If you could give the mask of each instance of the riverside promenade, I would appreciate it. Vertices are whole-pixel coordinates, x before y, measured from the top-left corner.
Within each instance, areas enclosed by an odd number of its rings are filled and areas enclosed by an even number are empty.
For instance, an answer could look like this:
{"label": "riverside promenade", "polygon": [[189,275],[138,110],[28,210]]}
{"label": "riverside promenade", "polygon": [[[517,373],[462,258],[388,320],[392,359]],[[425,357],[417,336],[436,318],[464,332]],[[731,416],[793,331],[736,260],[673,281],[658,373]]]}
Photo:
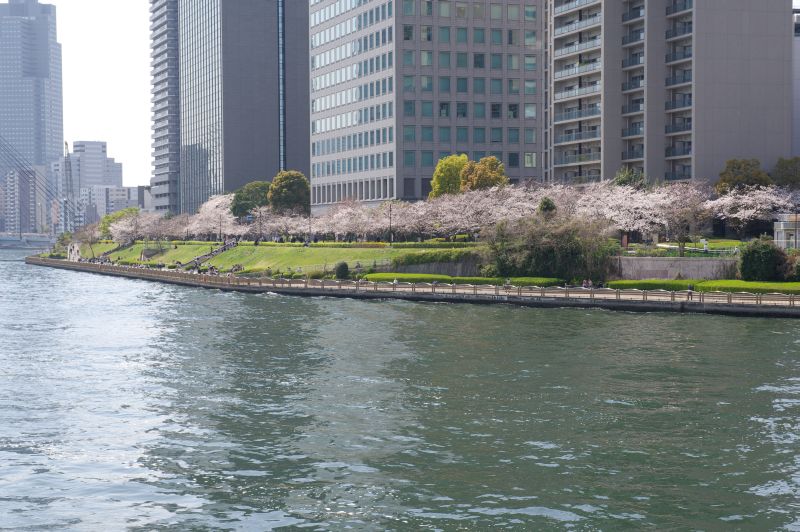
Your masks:
{"label": "riverside promenade", "polygon": [[501,303],[540,308],[599,308],[618,311],[641,312],[667,312],[709,314],[750,317],[800,318],[800,295],[708,292],[684,292],[570,288],[435,284],[421,283],[376,283],[364,281],[351,281],[257,278],[195,274],[186,272],[77,262],[28,256],[26,263],[31,265],[194,287],[252,293],[274,293],[286,295],[310,297],[342,297],[360,299],[397,299],[413,301],[488,304]]}

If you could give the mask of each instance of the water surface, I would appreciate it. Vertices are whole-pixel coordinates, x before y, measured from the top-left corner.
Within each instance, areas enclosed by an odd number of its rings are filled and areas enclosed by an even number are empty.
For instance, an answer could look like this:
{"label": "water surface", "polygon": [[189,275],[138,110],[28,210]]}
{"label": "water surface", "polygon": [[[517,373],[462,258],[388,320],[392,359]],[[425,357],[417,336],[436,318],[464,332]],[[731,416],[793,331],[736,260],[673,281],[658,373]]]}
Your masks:
{"label": "water surface", "polygon": [[800,530],[800,418],[800,330],[797,321],[549,309],[296,298],[234,294],[30,267],[16,260],[21,252],[0,252],[0,530],[639,530],[643,529]]}

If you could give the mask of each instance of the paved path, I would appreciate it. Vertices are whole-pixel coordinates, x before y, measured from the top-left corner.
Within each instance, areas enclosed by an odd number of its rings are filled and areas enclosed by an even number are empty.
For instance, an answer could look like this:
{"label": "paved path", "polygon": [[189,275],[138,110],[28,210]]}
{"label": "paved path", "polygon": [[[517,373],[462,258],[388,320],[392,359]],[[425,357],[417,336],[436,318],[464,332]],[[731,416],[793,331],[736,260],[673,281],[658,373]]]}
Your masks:
{"label": "paved path", "polygon": [[800,317],[800,296],[784,294],[712,293],[568,288],[553,288],[502,286],[429,284],[425,283],[381,283],[322,280],[293,280],[206,275],[170,270],[155,270],[143,268],[82,263],[34,257],[25,260],[30,264],[199,287],[246,292],[272,292],[303,296],[324,296],[372,299],[391,298],[421,301],[490,303],[508,303],[536,307],[562,307],[601,308],[630,311],[662,311],[772,317]]}

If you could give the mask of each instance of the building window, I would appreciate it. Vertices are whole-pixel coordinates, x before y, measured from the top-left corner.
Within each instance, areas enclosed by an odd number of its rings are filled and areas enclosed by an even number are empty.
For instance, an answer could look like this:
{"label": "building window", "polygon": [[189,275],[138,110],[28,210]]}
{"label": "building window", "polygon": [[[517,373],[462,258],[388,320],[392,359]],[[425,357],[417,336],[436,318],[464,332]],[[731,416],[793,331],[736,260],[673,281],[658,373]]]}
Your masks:
{"label": "building window", "polygon": [[513,29],[509,29],[507,32],[507,44],[515,46],[519,45],[519,30]]}
{"label": "building window", "polygon": [[520,95],[520,79],[508,79],[508,95]]}
{"label": "building window", "polygon": [[526,168],[535,168],[536,166],[536,154],[532,152],[526,152],[524,156],[524,164]]}
{"label": "building window", "polygon": [[415,14],[415,0],[403,0],[403,14],[407,16],[410,16]]}
{"label": "building window", "polygon": [[525,94],[528,95],[535,95],[536,93],[536,81],[534,80],[525,80]]}
{"label": "building window", "polygon": [[414,66],[414,52],[409,50],[405,50],[404,52],[403,50],[403,65],[406,66]]}
{"label": "building window", "polygon": [[525,30],[525,46],[528,48],[534,48],[536,45],[536,32],[531,30]]}
{"label": "building window", "polygon": [[433,89],[433,77],[428,75],[420,76],[421,90],[425,92],[432,91]]}
{"label": "building window", "polygon": [[492,103],[491,106],[491,119],[501,119],[502,115],[502,104],[500,103]]}
{"label": "building window", "polygon": [[473,92],[476,94],[485,94],[485,78],[473,78]]}
{"label": "building window", "polygon": [[406,41],[413,41],[414,37],[414,26],[412,25],[404,25],[403,28],[403,40]]}
{"label": "building window", "polygon": [[421,40],[427,42],[432,42],[433,38],[432,39],[433,33],[433,27],[431,26],[422,26],[421,29]]}
{"label": "building window", "polygon": [[476,19],[483,19],[485,16],[485,8],[483,3],[479,3],[475,2],[477,3],[473,3],[473,18]]}
{"label": "building window", "polygon": [[473,129],[473,139],[474,143],[479,143],[481,144],[486,142],[485,128],[479,127]]}
{"label": "building window", "polygon": [[536,6],[532,5],[525,5],[524,9],[524,13],[525,21],[535,21],[536,19]]}
{"label": "building window", "polygon": [[525,115],[524,119],[535,119],[536,117],[536,104],[530,103],[526,103],[524,109]]}
{"label": "building window", "polygon": [[520,138],[520,133],[519,128],[508,128],[507,133],[508,142],[511,144],[519,144]]}
{"label": "building window", "polygon": [[468,10],[466,2],[456,2],[455,5],[455,9],[456,17],[461,18],[466,18],[467,16],[467,10]]}
{"label": "building window", "polygon": [[486,110],[485,103],[474,103],[473,110],[474,118],[479,119],[485,119],[486,115]]}
{"label": "building window", "polygon": [[404,167],[408,168],[412,168],[416,167],[416,151],[404,151]]}
{"label": "building window", "polygon": [[456,31],[456,43],[461,44],[466,44],[468,41],[468,29],[463,27],[459,27]]}
{"label": "building window", "polygon": [[468,104],[463,102],[458,102],[456,108],[456,117],[459,118],[467,118],[468,116]]}
{"label": "building window", "polygon": [[490,139],[492,143],[503,143],[503,128],[494,127],[490,129]]}
{"label": "building window", "polygon": [[423,9],[422,14],[426,16],[433,16],[433,4],[432,0],[423,0]]}
{"label": "building window", "polygon": [[445,118],[449,118],[450,116],[450,103],[448,102],[440,102],[439,107],[439,117]]}
{"label": "building window", "polygon": [[519,70],[519,56],[515,54],[510,54],[508,55],[507,56],[507,69],[510,70]]}
{"label": "building window", "polygon": [[491,44],[494,45],[502,45],[503,43],[502,30],[500,29],[493,29],[490,31],[491,39]]}
{"label": "building window", "polygon": [[416,102],[412,100],[407,100],[405,101],[404,102],[404,116],[409,117],[414,117],[415,115],[415,104]]}
{"label": "building window", "polygon": [[406,142],[416,142],[416,130],[415,126],[404,126],[403,131],[403,140]]}
{"label": "building window", "polygon": [[439,130],[439,141],[441,142],[445,142],[449,143],[451,140],[451,128],[449,127],[440,127]]}
{"label": "building window", "polygon": [[468,68],[468,54],[465,52],[457,52],[456,57],[456,64],[457,68],[464,68],[464,69]]}
{"label": "building window", "polygon": [[433,142],[433,126],[421,126],[421,140],[424,142]]}
{"label": "building window", "polygon": [[503,58],[502,54],[498,54],[492,53],[494,54],[490,54],[490,68],[493,70],[502,70],[503,66]]}
{"label": "building window", "polygon": [[433,51],[426,51],[424,50],[420,52],[421,62],[420,61],[421,66],[433,66]]}
{"label": "building window", "polygon": [[468,91],[468,78],[459,77],[458,79],[457,77],[457,92],[460,93],[467,93]]}
{"label": "building window", "polygon": [[525,128],[525,143],[530,144],[532,144],[536,142],[536,130],[533,128]]}
{"label": "building window", "polygon": [[456,127],[456,141],[459,143],[468,143],[468,127]]}
{"label": "building window", "polygon": [[450,26],[439,26],[439,43],[445,43],[450,44]]}
{"label": "building window", "polygon": [[490,8],[490,18],[494,20],[501,20],[503,13],[503,6],[500,4],[492,4]]}
{"label": "building window", "polygon": [[439,3],[439,17],[450,17],[451,15],[450,4],[450,0],[439,0],[438,5]]}
{"label": "building window", "polygon": [[451,78],[449,77],[440,77],[439,80],[439,92],[442,93],[450,93],[451,85]]}
{"label": "building window", "polygon": [[473,28],[473,44],[485,44],[485,28]]}
{"label": "building window", "polygon": [[537,61],[535,55],[524,55],[524,67],[525,71],[535,71],[537,68]]}
{"label": "building window", "polygon": [[439,68],[445,68],[449,69],[451,66],[451,56],[450,52],[439,52]]}
{"label": "building window", "polygon": [[518,119],[519,117],[519,104],[515,103],[510,103],[512,104],[508,104],[508,118],[511,119]]}
{"label": "building window", "polygon": [[482,53],[474,53],[473,56],[473,67],[477,69],[481,69],[485,68],[485,55]]}
{"label": "building window", "polygon": [[503,80],[498,78],[492,78],[490,81],[490,93],[495,95],[499,94],[503,94]]}
{"label": "building window", "polygon": [[421,151],[421,167],[434,167],[434,157],[432,151]]}
{"label": "building window", "polygon": [[508,152],[508,166],[511,168],[518,168],[519,166],[519,153],[514,152],[510,152],[509,154]]}
{"label": "building window", "polygon": [[518,5],[509,5],[507,8],[507,19],[511,21],[515,21],[519,20],[520,8]]}
{"label": "building window", "polygon": [[433,117],[433,101],[421,101],[421,111],[422,117]]}
{"label": "building window", "polygon": [[403,76],[403,92],[408,92],[412,93],[415,92],[415,85],[414,87],[415,80],[414,76]]}

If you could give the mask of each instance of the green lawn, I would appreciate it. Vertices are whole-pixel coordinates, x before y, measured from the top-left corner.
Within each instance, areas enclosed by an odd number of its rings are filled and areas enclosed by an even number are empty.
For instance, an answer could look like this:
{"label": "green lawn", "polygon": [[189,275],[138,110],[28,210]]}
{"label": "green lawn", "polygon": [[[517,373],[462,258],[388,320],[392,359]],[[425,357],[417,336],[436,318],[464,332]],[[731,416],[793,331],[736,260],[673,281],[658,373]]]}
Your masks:
{"label": "green lawn", "polygon": [[383,248],[290,247],[270,246],[239,246],[219,255],[205,264],[214,266],[223,271],[229,270],[235,265],[240,265],[244,268],[244,272],[257,272],[269,269],[286,272],[289,267],[295,270],[300,267],[305,271],[321,270],[327,265],[328,270],[332,271],[336,263],[345,261],[352,269],[359,262],[364,269],[371,268],[376,261],[380,265],[398,256],[423,252],[418,250]]}
{"label": "green lawn", "polygon": [[[176,246],[168,244],[164,246],[164,253],[152,257],[149,262],[154,263],[172,264],[177,261],[185,264],[189,262],[195,257],[209,252],[211,248],[211,244],[202,244],[178,245]],[[115,261],[134,262],[138,261],[145,246],[142,244],[137,244],[111,254],[110,258]]]}
{"label": "green lawn", "polygon": [[116,248],[118,244],[111,242],[101,242],[101,243],[92,244],[91,248],[88,244],[81,244],[81,257],[86,259],[96,257],[98,257],[104,253],[112,250]]}

